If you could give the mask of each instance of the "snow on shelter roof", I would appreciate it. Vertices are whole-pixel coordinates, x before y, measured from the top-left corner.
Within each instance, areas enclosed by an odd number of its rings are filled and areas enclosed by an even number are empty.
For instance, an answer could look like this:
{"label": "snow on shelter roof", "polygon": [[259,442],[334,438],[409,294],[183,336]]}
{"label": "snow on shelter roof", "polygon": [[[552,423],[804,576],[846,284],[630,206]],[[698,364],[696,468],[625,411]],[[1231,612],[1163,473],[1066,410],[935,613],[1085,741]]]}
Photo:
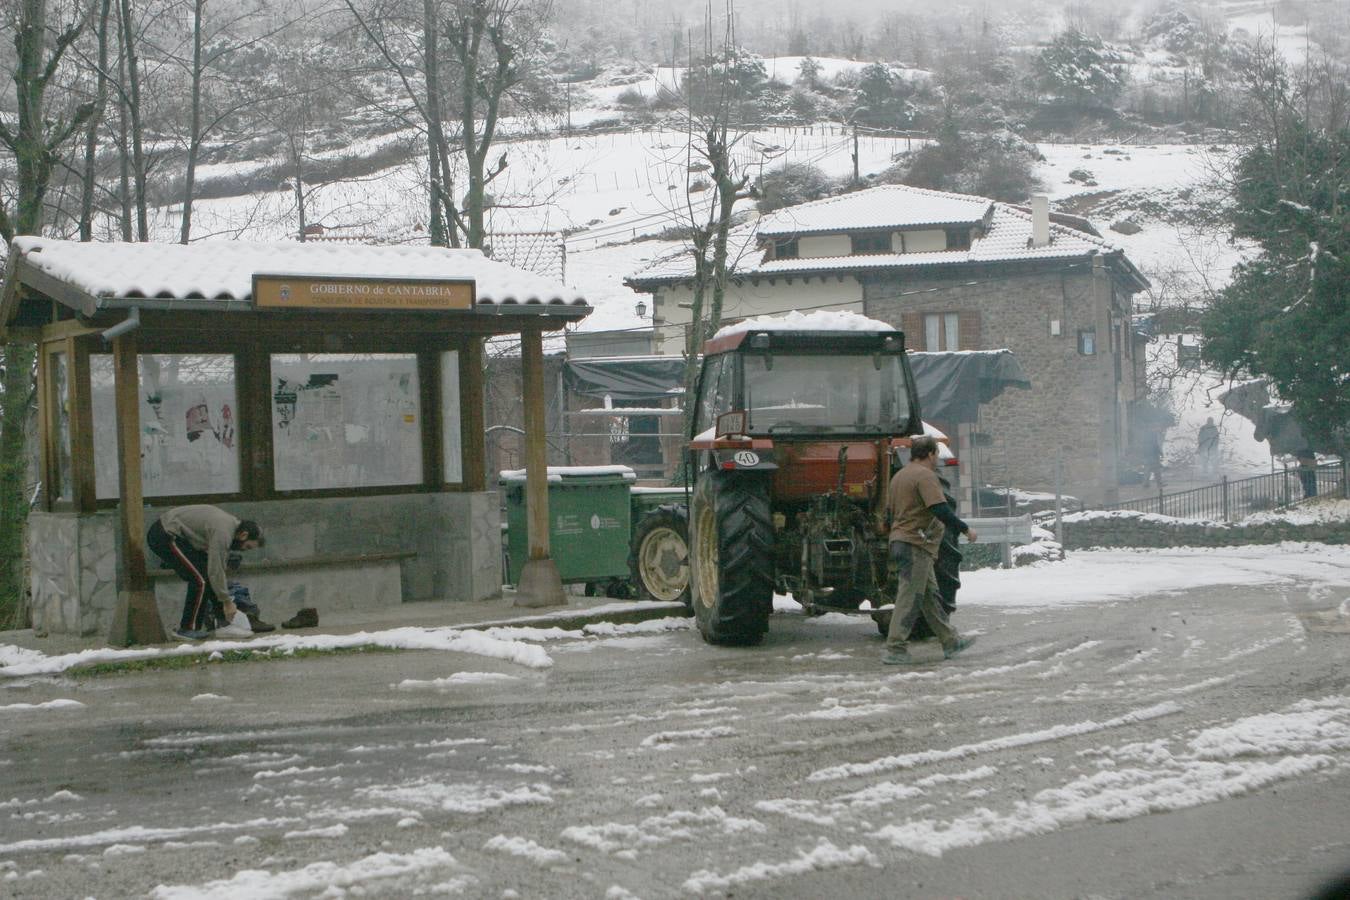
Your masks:
{"label": "snow on shelter roof", "polygon": [[33,237],[16,237],[10,252],[29,266],[94,298],[99,308],[108,300],[140,299],[149,308],[157,302],[197,301],[201,307],[220,302],[222,308],[251,301],[254,274],[385,279],[473,279],[477,307],[563,314],[572,317],[590,312],[583,294],[560,283],[493,260],[478,250],[419,246],[382,246],[324,243],[254,243],[231,241],[205,241],[191,244],[79,242]]}

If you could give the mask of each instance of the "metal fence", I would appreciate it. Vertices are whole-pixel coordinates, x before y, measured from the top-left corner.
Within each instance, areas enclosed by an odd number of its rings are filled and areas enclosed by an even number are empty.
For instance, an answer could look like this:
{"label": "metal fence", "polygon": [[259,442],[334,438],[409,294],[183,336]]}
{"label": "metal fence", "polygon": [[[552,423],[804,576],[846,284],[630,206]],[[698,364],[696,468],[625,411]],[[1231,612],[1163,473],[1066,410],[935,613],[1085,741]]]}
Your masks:
{"label": "metal fence", "polygon": [[1160,514],[1175,518],[1231,521],[1259,511],[1282,508],[1313,496],[1347,496],[1347,461],[1322,464],[1314,470],[1289,469],[1264,475],[1238,480],[1223,479],[1216,484],[1169,494],[1160,491],[1157,495],[1111,504],[1101,508],[1108,510],[1127,510]]}

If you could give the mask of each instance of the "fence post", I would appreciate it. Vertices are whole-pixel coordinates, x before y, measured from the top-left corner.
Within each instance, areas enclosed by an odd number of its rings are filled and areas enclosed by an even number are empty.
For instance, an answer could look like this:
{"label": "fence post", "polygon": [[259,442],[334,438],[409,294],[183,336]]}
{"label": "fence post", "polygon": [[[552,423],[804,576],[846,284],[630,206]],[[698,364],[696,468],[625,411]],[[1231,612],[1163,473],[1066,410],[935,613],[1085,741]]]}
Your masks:
{"label": "fence post", "polygon": [[1229,483],[1228,475],[1222,476],[1222,495],[1223,517],[1225,522],[1231,521],[1230,512]]}
{"label": "fence post", "polygon": [[1350,498],[1350,478],[1346,477],[1350,474],[1350,462],[1343,456],[1341,460],[1341,488],[1342,498]]}
{"label": "fence post", "polygon": [[1160,478],[1158,488],[1158,507],[1159,505],[1158,514],[1161,515],[1165,515],[1164,496],[1164,488]]}

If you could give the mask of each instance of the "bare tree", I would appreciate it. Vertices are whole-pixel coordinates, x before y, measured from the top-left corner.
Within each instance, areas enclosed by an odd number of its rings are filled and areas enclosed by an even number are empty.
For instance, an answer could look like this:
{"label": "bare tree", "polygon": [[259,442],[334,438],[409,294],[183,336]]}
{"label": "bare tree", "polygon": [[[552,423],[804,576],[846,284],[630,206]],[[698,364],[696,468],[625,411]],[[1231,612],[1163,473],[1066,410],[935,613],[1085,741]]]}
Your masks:
{"label": "bare tree", "polygon": [[268,95],[284,95],[292,90],[288,85],[261,87],[257,79],[240,78],[238,73],[230,71],[231,63],[243,51],[260,45],[294,25],[302,17],[313,16],[313,11],[298,6],[293,16],[244,36],[237,34],[242,25],[252,23],[268,12],[265,3],[236,7],[230,17],[213,23],[207,19],[207,0],[191,0],[191,52],[188,58],[174,57],[174,61],[186,69],[190,86],[185,167],[179,240],[187,244],[191,237],[193,207],[196,187],[196,173],[204,143],[224,124],[250,108],[266,101]]}
{"label": "bare tree", "polygon": [[[423,0],[414,20],[408,9],[380,0],[374,6],[358,7],[355,0],[344,0],[354,19],[390,69],[399,77],[427,140],[432,242],[481,248],[486,243],[486,214],[490,205],[489,186],[507,167],[508,153],[497,154],[499,125],[505,111],[529,111],[541,107],[544,93],[539,88],[537,51],[553,11],[549,0]],[[466,187],[462,201],[455,197],[456,172],[462,162]],[[409,47],[416,47],[418,71],[410,72],[406,52]]]}
{"label": "bare tree", "polygon": [[[13,122],[0,118],[0,143],[14,157],[15,197],[13,210],[0,201],[0,236],[7,244],[17,235],[39,234],[43,224],[45,194],[68,141],[93,116],[93,104],[83,104],[64,114],[51,108],[49,97],[63,57],[84,29],[81,21],[57,28],[49,27],[46,0],[20,0],[11,23],[16,53],[13,74],[17,105]],[[33,398],[35,348],[29,343],[8,343],[4,349],[3,393],[0,397],[0,608],[15,609],[21,590],[23,524],[26,517],[26,425]]]}
{"label": "bare tree", "polygon": [[103,123],[109,96],[109,31],[111,16],[112,0],[93,0],[98,9],[96,21],[97,38],[96,79],[97,87],[93,110],[89,118],[85,137],[84,156],[81,178],[79,232],[81,241],[91,241],[93,237],[93,217],[96,186],[96,172],[99,132]]}
{"label": "bare tree", "polygon": [[717,76],[722,71],[739,68],[739,59],[746,54],[734,46],[734,27],[730,18],[721,48],[708,52],[698,64],[690,66],[689,73],[697,75],[698,92],[687,90],[682,126],[686,134],[686,172],[707,180],[707,190],[693,190],[697,185],[688,183],[681,218],[689,230],[687,250],[694,265],[690,319],[685,338],[685,385],[684,432],[688,433],[696,406],[693,401],[703,344],[719,327],[733,259],[730,240],[736,203],[750,197],[750,170],[738,160],[736,149],[747,134],[740,125],[750,116],[757,98],[747,92],[747,80]]}

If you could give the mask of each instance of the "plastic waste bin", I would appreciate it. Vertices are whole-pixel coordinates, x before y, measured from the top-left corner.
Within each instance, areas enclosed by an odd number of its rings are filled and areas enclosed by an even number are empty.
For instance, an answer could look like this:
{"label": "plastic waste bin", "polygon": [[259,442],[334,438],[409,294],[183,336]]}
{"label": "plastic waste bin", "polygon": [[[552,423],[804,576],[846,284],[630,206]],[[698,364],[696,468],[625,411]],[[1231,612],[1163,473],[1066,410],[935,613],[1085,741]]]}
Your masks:
{"label": "plastic waste bin", "polygon": [[[627,578],[631,519],[630,486],[636,480],[633,470],[625,466],[596,466],[592,467],[548,467],[548,495],[550,552],[564,583],[601,582]],[[528,558],[528,536],[525,471],[502,471],[499,482],[505,498],[507,531],[508,584],[518,584],[522,569]]]}

